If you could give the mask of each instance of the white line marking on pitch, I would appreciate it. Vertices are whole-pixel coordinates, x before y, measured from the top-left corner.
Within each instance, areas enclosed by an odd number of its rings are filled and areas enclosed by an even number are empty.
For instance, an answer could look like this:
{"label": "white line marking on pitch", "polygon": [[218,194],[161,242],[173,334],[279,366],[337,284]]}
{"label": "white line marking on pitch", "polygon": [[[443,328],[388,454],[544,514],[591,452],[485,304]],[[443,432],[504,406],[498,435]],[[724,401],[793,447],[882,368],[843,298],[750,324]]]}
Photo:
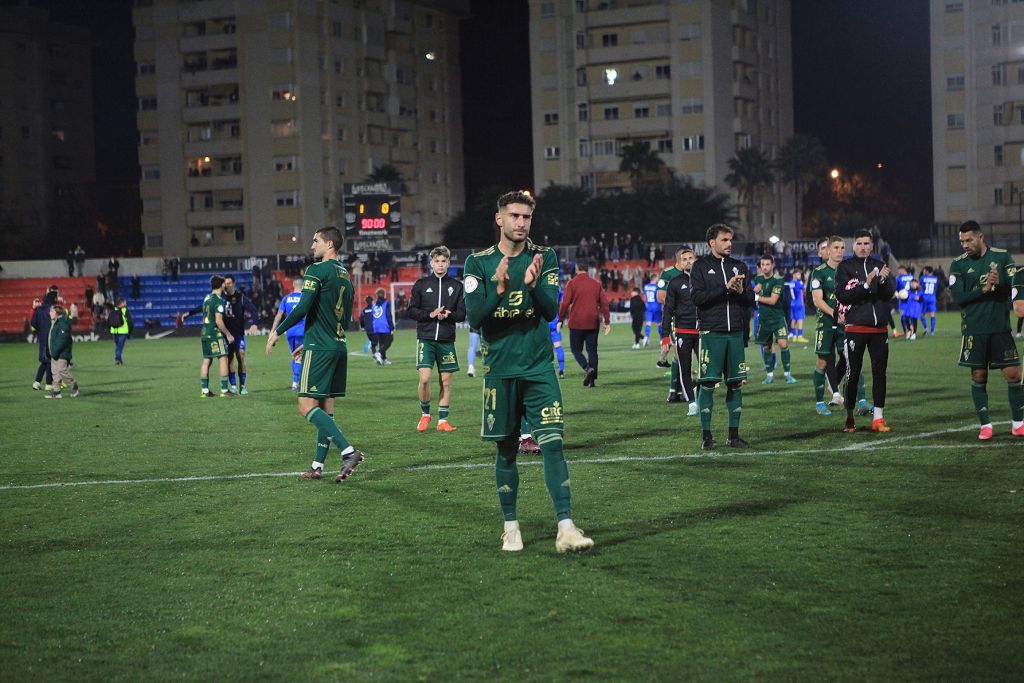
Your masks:
{"label": "white line marking on pitch", "polygon": [[[710,459],[743,456],[769,456],[806,455],[828,453],[845,453],[871,448],[875,450],[935,450],[993,448],[996,444],[945,444],[892,446],[898,440],[919,438],[975,429],[977,425],[967,425],[940,431],[895,437],[833,449],[751,450],[738,450],[723,452],[704,452],[669,455],[637,456],[616,456],[605,458],[582,458],[569,460],[570,464],[612,464],[624,462],[658,462],[689,459]],[[301,472],[268,472],[239,474],[111,480],[92,480],[76,482],[55,482],[39,484],[0,485],[0,491],[107,485],[121,485],[159,483],[178,483],[266,478],[297,477]],[[406,471],[476,469],[493,467],[493,462],[479,463],[456,463],[383,468],[379,471]],[[542,460],[519,461],[522,466],[542,465]]]}

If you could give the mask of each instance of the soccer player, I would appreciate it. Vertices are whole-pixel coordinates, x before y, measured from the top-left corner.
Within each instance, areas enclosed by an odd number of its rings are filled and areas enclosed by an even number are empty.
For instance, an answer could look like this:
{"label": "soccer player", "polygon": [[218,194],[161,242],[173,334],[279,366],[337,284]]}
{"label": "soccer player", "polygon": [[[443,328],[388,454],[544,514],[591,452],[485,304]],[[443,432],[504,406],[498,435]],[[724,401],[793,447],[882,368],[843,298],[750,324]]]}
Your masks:
{"label": "soccer player", "polygon": [[[467,376],[471,377],[475,377],[475,360],[480,340],[479,330],[474,328],[470,328],[468,336],[468,348],[467,352],[468,362]],[[564,369],[564,354],[562,354],[562,366]]]}
{"label": "soccer player", "polygon": [[375,293],[376,299],[372,304],[372,314],[371,327],[377,343],[377,349],[373,356],[378,365],[391,365],[391,361],[387,359],[387,351],[393,341],[394,323],[392,319],[392,306],[390,301],[386,299],[386,294],[384,288],[378,288]]}
{"label": "soccer player", "polygon": [[[292,280],[293,291],[285,296],[282,300],[278,311],[271,326],[275,328],[297,306],[301,298],[303,282],[301,276]],[[304,319],[286,332],[290,350],[293,354],[297,348],[303,345],[304,325]],[[301,368],[301,362],[293,355],[292,362],[292,372],[293,378],[291,390],[296,393],[299,389],[299,380]]]}
{"label": "soccer player", "polygon": [[503,551],[520,551],[524,547],[517,517],[518,468],[516,463],[520,419],[525,415],[542,450],[545,485],[554,505],[558,526],[555,545],[558,552],[586,550],[594,545],[571,520],[571,491],[568,470],[563,451],[563,406],[560,388],[552,362],[552,347],[547,322],[555,318],[559,285],[557,257],[551,249],[536,245],[528,239],[536,200],[526,191],[513,191],[499,197],[495,218],[500,234],[497,245],[468,256],[464,268],[467,316],[471,327],[481,328],[485,367],[483,405],[482,440],[496,443],[495,477],[498,495],[504,519]]}
{"label": "soccer player", "polygon": [[754,301],[754,291],[747,282],[749,271],[745,263],[731,257],[734,230],[723,224],[715,224],[708,229],[706,235],[712,253],[696,260],[691,270],[691,296],[697,308],[699,339],[699,365],[697,399],[702,431],[702,449],[713,450],[715,446],[711,429],[714,388],[724,380],[727,388],[726,398],[729,432],[727,446],[735,448],[748,448],[749,444],[739,436],[739,425],[742,406],[741,388],[747,378],[747,367],[744,356],[743,336]]}
{"label": "soccer player", "polygon": [[909,331],[910,327],[906,313],[907,303],[909,296],[910,282],[914,279],[913,275],[909,273],[907,267],[901,266],[898,269],[898,273],[895,286],[896,290],[896,296],[898,300],[898,308],[900,315],[900,326],[908,341],[911,340]]}
{"label": "soccer player", "polygon": [[908,336],[908,340],[912,341],[917,339],[918,323],[920,319],[923,322],[923,311],[922,291],[918,279],[912,279],[908,290],[905,310],[911,332]]}
{"label": "soccer player", "polygon": [[344,482],[366,457],[350,444],[333,418],[335,397],[345,396],[347,377],[347,330],[351,316],[354,297],[354,290],[348,273],[338,258],[343,246],[343,237],[336,227],[324,227],[313,234],[312,251],[318,261],[305,269],[300,301],[287,317],[271,331],[266,347],[268,356],[281,336],[301,320],[305,321],[304,342],[292,355],[302,355],[302,372],[298,396],[298,412],[317,429],[315,454],[310,469],[302,473],[301,478],[320,479],[331,442],[341,451],[342,463],[335,483]]}
{"label": "soccer player", "polygon": [[786,286],[782,278],[774,272],[774,259],[770,256],[762,256],[759,263],[760,272],[754,279],[753,291],[759,309],[758,324],[754,342],[762,346],[762,355],[766,374],[763,384],[770,384],[774,379],[774,371],[776,363],[776,356],[773,350],[773,342],[779,345],[786,384],[793,384],[797,382],[793,377],[791,371],[791,354],[788,341],[788,328],[785,317],[785,311],[788,306],[783,297]]}
{"label": "soccer player", "polygon": [[[561,331],[561,320],[556,313],[556,317],[548,323],[550,335],[559,369],[558,374],[559,379],[565,379],[564,371],[565,367],[565,356],[563,344],[563,337]],[[563,296],[563,292],[560,288],[558,298],[560,306]]]}
{"label": "soccer player", "polygon": [[652,274],[650,278],[650,282],[644,285],[643,290],[643,294],[646,306],[644,336],[642,342],[642,347],[647,347],[649,343],[650,332],[652,323],[657,323],[660,328],[661,322],[662,308],[658,300],[658,294],[657,275]]}
{"label": "soccer player", "polygon": [[792,279],[786,283],[790,291],[790,317],[791,325],[790,330],[792,338],[800,344],[808,342],[804,335],[804,322],[806,314],[804,299],[804,293],[805,285],[803,272],[797,267],[792,274]]}
{"label": "soccer player", "polygon": [[359,317],[360,326],[365,332],[367,339],[364,349],[364,353],[371,353],[376,357],[377,347],[377,343],[376,336],[373,331],[373,296],[367,295],[364,302],[365,305]]}
{"label": "soccer player", "polygon": [[[920,284],[922,292],[922,335],[926,332],[931,336],[934,336],[936,324],[937,299],[938,279],[931,266],[924,266],[922,274],[920,277]],[[926,330],[924,328],[928,321],[928,316],[930,316],[930,329]]]}
{"label": "soccer player", "polygon": [[234,337],[228,329],[224,320],[225,304],[222,296],[225,279],[217,274],[210,278],[211,292],[205,297],[201,307],[203,318],[201,337],[203,359],[200,370],[201,386],[201,396],[210,397],[215,396],[209,389],[209,370],[214,358],[218,360],[220,379],[220,396],[225,397],[230,396],[229,389],[227,351],[228,345],[234,341]]}
{"label": "soccer player", "polygon": [[[838,319],[837,302],[835,294],[835,280],[836,270],[845,256],[845,240],[838,236],[831,236],[826,240],[827,252],[826,261],[812,271],[810,285],[812,300],[817,313],[815,339],[816,366],[813,379],[816,412],[821,415],[832,415],[824,399],[826,384],[830,383],[836,394],[833,398],[836,405],[843,399],[838,396],[838,376],[845,374],[845,357],[843,353],[845,342],[844,323]],[[862,374],[858,381],[858,393],[857,414],[866,415],[871,409],[865,398],[864,382]],[[833,360],[835,351],[839,351],[840,359],[838,371]],[[830,362],[832,361],[832,377],[828,375]]]}
{"label": "soccer player", "polygon": [[1000,369],[1007,383],[1013,436],[1024,436],[1024,391],[1019,356],[1009,325],[1010,302],[1012,297],[1014,310],[1021,310],[1021,291],[1012,292],[1011,284],[1016,275],[1012,256],[1007,251],[986,245],[980,224],[970,219],[959,227],[959,240],[965,253],[952,262],[949,272],[949,286],[953,299],[961,309],[963,339],[958,365],[971,369],[971,393],[981,427],[978,440],[990,440],[994,436],[989,412],[987,388],[988,369]]}
{"label": "soccer player", "polygon": [[679,262],[682,267],[681,272],[672,279],[666,288],[663,325],[673,332],[675,351],[672,366],[672,381],[667,402],[672,403],[685,401],[689,404],[688,415],[697,415],[696,392],[691,373],[692,365],[692,354],[696,353],[699,345],[699,332],[697,328],[697,310],[691,298],[691,273],[695,255],[692,249],[684,248]]}
{"label": "soccer player", "polygon": [[452,374],[460,370],[455,347],[456,324],[464,321],[466,317],[462,282],[447,274],[450,263],[450,250],[444,246],[438,246],[431,250],[429,258],[432,275],[418,279],[413,286],[406,315],[417,322],[417,351],[418,393],[421,411],[417,432],[426,432],[431,420],[430,407],[431,402],[430,387],[434,366],[437,366],[439,377],[438,418],[437,431],[448,432],[457,430],[448,421],[451,398],[451,386]]}
{"label": "soccer player", "polygon": [[[248,296],[243,291],[235,289],[235,276],[229,274],[224,276],[224,291],[223,296],[225,308],[224,316],[225,322],[235,341],[229,343],[227,351],[230,392],[248,396],[246,385],[246,368],[245,357],[246,345],[245,336],[246,330],[245,321],[249,319],[249,334],[257,334],[258,312]],[[236,384],[235,362],[237,358],[238,384]]]}
{"label": "soccer player", "polygon": [[[681,246],[675,253],[676,260],[674,264],[660,273],[657,283],[658,287],[657,298],[659,305],[663,311],[666,298],[666,289],[670,281],[683,271],[682,254],[689,249]],[[661,330],[661,354],[656,366],[666,368],[670,367],[668,360],[668,355],[673,343],[671,326],[666,324],[663,319]],[[673,376],[679,370],[673,360]],[[670,378],[670,388],[673,382]]]}
{"label": "soccer player", "polygon": [[845,394],[846,421],[844,432],[856,432],[854,413],[858,383],[860,379],[865,349],[870,351],[872,371],[873,415],[871,430],[881,432],[891,431],[883,416],[886,392],[886,377],[888,353],[888,324],[891,300],[895,293],[895,285],[887,265],[871,256],[873,248],[873,237],[867,229],[855,231],[853,247],[855,257],[839,263],[836,275],[836,296],[846,323],[844,332],[846,339],[845,349],[847,364]]}

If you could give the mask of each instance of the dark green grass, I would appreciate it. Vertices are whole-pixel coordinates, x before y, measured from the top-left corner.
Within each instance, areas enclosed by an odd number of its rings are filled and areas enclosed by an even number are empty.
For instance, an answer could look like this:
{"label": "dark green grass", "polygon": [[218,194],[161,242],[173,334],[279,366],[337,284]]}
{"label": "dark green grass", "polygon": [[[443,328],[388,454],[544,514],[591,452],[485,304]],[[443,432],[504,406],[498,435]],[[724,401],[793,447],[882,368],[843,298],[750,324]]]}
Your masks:
{"label": "dark green grass", "polygon": [[[198,339],[131,341],[122,368],[112,366],[112,343],[75,344],[80,399],[48,402],[30,388],[36,351],[29,345],[0,346],[0,486],[122,480],[133,482],[0,490],[0,679],[370,680],[1011,679],[1022,677],[1020,617],[1024,603],[1021,532],[1022,446],[999,424],[995,441],[978,448],[967,371],[954,364],[959,346],[955,318],[945,316],[936,339],[892,340],[887,415],[893,434],[841,434],[842,417],[813,414],[810,350],[793,351],[799,385],[762,386],[757,349],[748,349],[752,384],[744,390],[743,432],[757,452],[701,456],[698,421],[664,402],[665,384],[652,351],[631,351],[624,326],[601,339],[602,371],[598,389],[584,389],[570,356],[563,386],[576,520],[598,544],[591,554],[561,557],[554,550],[554,520],[536,457],[521,469],[520,516],[527,549],[517,555],[500,552],[501,523],[490,466],[492,449],[478,440],[480,381],[457,375],[452,418],[458,433],[414,432],[418,414],[410,333],[399,334],[392,367],[379,368],[367,357],[350,357],[349,396],[338,403],[338,422],[369,460],[345,485],[280,477],[137,483],[143,479],[295,472],[308,467],[315,433],[296,411],[285,349],[263,356],[261,338],[251,338],[249,398],[205,400],[198,398]],[[994,376],[991,388],[993,419],[1009,420],[1004,382]],[[724,438],[724,391],[716,394],[716,432]],[[476,465],[481,467],[418,469],[422,465]]]}

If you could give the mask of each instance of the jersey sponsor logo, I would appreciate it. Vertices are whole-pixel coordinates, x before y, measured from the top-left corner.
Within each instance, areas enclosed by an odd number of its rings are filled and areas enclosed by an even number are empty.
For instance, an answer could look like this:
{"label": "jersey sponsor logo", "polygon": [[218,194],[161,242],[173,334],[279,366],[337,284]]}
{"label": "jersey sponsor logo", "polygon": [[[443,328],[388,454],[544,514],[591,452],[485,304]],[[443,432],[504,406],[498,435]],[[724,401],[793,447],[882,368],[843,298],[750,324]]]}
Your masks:
{"label": "jersey sponsor logo", "polygon": [[820,288],[821,284],[820,280],[816,279],[814,279],[811,284],[812,288]]}
{"label": "jersey sponsor logo", "polygon": [[560,402],[555,401],[551,406],[542,408],[540,421],[541,425],[560,423],[563,422],[562,408]]}
{"label": "jersey sponsor logo", "polygon": [[475,276],[469,276],[465,282],[465,289],[467,293],[471,293],[475,292],[478,286],[479,282]]}
{"label": "jersey sponsor logo", "polygon": [[949,284],[952,286],[957,280],[956,275],[951,274],[949,277]]}
{"label": "jersey sponsor logo", "polygon": [[509,293],[508,300],[510,306],[518,306],[522,305],[523,301],[523,292],[520,290],[516,290]]}
{"label": "jersey sponsor logo", "polygon": [[456,362],[455,355],[454,353],[446,353],[442,358],[442,363],[447,364],[452,364]]}
{"label": "jersey sponsor logo", "polygon": [[312,290],[316,289],[315,281],[311,279],[305,279],[303,283],[303,290]]}
{"label": "jersey sponsor logo", "polygon": [[666,284],[665,280],[661,279],[659,279],[657,283],[658,289],[663,288],[667,285]]}
{"label": "jersey sponsor logo", "polygon": [[547,275],[547,285],[554,286],[558,286],[558,277],[557,272],[552,272]]}
{"label": "jersey sponsor logo", "polygon": [[486,418],[488,430],[492,430],[494,426],[496,419],[493,413],[489,413]]}

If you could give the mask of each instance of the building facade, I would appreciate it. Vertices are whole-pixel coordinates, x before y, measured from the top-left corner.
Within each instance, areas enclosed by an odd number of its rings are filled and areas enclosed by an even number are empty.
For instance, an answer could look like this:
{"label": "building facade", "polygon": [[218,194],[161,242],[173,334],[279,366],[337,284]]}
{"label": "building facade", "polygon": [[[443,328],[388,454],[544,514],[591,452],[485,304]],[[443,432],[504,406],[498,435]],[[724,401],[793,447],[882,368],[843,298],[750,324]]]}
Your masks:
{"label": "building facade", "polygon": [[364,180],[381,166],[397,167],[404,181],[402,212],[403,247],[435,242],[444,223],[464,207],[458,22],[468,11],[467,0],[136,0],[134,12],[143,234],[146,254],[205,256],[304,253],[315,227],[344,224],[342,185]]}
{"label": "building facade", "polygon": [[1024,247],[1024,62],[1024,4],[1017,0],[930,0],[934,210],[936,222],[958,224],[971,218],[982,223],[999,245],[1016,249]]}
{"label": "building facade", "polygon": [[[90,35],[88,30],[53,22],[47,11],[26,6],[0,8],[0,229],[3,242],[15,246],[22,240],[56,239],[70,241],[81,228],[94,227],[96,195],[95,150]],[[73,243],[60,248],[74,248]]]}
{"label": "building facade", "polygon": [[[618,171],[622,146],[637,141],[648,144],[678,176],[735,195],[724,180],[729,171],[728,162],[740,148],[756,146],[772,157],[793,132],[790,8],[788,0],[530,0],[530,34],[535,184],[539,190],[550,183],[579,185],[596,193],[624,191],[631,186],[629,177]],[[785,238],[797,234],[792,193],[778,184],[762,194],[753,207],[737,206],[741,226],[750,225],[753,240],[775,234]]]}

